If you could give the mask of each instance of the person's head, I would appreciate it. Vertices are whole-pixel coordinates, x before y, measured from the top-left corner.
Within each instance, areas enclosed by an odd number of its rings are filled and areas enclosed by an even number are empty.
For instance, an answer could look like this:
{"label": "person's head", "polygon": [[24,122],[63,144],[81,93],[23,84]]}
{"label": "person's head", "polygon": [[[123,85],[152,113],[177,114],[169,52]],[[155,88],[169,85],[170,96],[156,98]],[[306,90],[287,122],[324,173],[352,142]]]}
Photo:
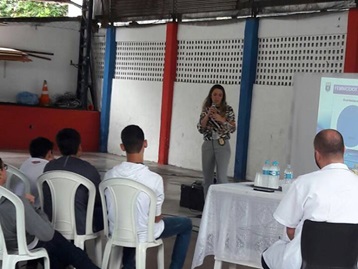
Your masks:
{"label": "person's head", "polygon": [[48,160],[52,160],[53,158],[53,148],[54,144],[49,139],[42,137],[37,137],[31,141],[29,146],[29,150],[31,157],[36,158],[40,158]]}
{"label": "person's head", "polygon": [[62,155],[66,156],[73,155],[79,156],[79,155],[81,151],[81,138],[79,132],[74,129],[70,128],[67,128],[60,130],[57,135],[56,138],[57,145]]}
{"label": "person's head", "polygon": [[126,151],[127,154],[136,154],[141,153],[144,148],[147,147],[147,142],[144,137],[144,133],[142,129],[139,126],[135,125],[129,125],[123,129],[121,133],[121,138],[122,142],[121,147],[122,150]]}
{"label": "person's head", "polygon": [[6,163],[5,165],[1,158],[0,157],[0,186],[3,186],[6,182],[7,175],[6,173],[7,167]]}
{"label": "person's head", "polygon": [[336,130],[332,129],[326,129],[321,131],[316,135],[314,140],[315,160],[318,167],[321,168],[331,163],[343,163],[344,159],[344,153],[345,149],[344,142],[342,135]]}
{"label": "person's head", "polygon": [[205,100],[204,105],[205,107],[209,107],[212,106],[213,102],[217,107],[225,107],[226,105],[226,95],[224,87],[218,84],[212,86]]}

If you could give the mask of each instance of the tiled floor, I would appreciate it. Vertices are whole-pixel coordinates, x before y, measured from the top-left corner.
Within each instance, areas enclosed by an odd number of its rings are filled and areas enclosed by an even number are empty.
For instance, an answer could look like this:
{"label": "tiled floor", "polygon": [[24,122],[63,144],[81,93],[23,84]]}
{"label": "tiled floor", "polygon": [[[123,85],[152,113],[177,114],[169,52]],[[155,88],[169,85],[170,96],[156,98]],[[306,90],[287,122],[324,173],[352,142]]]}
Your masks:
{"label": "tiled floor", "polygon": [[[192,238],[186,260],[184,269],[190,269],[196,243],[197,233],[200,224],[200,220],[197,216],[201,213],[199,212],[190,210],[179,206],[181,184],[190,184],[196,180],[202,180],[202,176],[201,172],[180,168],[169,165],[161,165],[151,162],[144,163],[149,166],[152,171],[156,172],[162,176],[164,180],[165,195],[166,195],[162,210],[163,214],[187,216],[191,218],[194,226],[193,231]],[[82,158],[90,162],[97,168],[103,178],[104,173],[111,168],[125,159],[126,158],[110,154],[96,153],[85,153]],[[21,164],[28,156],[27,152],[1,151],[0,156],[4,162],[19,167]],[[170,256],[174,240],[172,238],[164,240],[165,248],[165,268],[169,268]],[[156,257],[155,250],[149,250],[147,256],[147,269],[156,269]],[[214,258],[211,255],[204,260],[204,264],[196,268],[201,269],[206,269],[213,268],[214,262]],[[249,267],[241,266],[237,266],[236,269],[249,269]],[[224,264],[223,269],[228,268],[228,264]]]}

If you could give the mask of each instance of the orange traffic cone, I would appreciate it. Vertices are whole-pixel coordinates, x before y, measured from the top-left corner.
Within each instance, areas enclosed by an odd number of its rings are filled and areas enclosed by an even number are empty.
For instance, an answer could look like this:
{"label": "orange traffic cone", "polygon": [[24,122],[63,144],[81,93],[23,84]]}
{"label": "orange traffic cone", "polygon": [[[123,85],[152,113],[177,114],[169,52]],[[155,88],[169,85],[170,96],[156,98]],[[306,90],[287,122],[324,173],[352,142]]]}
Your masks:
{"label": "orange traffic cone", "polygon": [[50,100],[48,90],[47,81],[45,80],[44,79],[42,91],[41,95],[39,99],[39,105],[42,106],[49,106],[50,104]]}

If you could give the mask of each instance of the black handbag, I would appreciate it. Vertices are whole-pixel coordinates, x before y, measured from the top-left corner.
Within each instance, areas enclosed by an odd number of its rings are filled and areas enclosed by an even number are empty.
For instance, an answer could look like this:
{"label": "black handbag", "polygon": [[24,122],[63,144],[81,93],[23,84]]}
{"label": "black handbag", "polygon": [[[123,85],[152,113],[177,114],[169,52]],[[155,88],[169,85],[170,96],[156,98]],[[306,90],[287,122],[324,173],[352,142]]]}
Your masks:
{"label": "black handbag", "polygon": [[196,181],[190,185],[182,184],[181,187],[180,206],[194,210],[201,211],[203,211],[204,203],[204,193],[203,186],[201,182],[202,181]]}

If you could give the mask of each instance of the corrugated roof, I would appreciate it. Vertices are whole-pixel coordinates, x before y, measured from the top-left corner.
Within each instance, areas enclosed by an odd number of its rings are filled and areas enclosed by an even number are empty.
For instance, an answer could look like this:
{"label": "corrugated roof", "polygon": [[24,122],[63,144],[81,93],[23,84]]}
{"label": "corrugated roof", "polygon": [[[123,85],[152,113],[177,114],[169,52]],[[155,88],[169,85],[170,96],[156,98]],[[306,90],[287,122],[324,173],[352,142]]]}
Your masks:
{"label": "corrugated roof", "polygon": [[[121,22],[151,20],[173,19],[177,20],[186,19],[214,18],[217,17],[231,17],[278,13],[286,13],[334,9],[344,9],[356,6],[356,1],[352,0],[341,1],[319,0],[93,0],[104,4],[102,10],[106,14],[101,14],[103,18],[111,22]],[[52,0],[52,2],[70,2],[70,0]]]}
{"label": "corrugated roof", "polygon": [[326,9],[338,9],[347,8],[355,6],[355,1],[304,0],[103,0],[106,2],[107,10],[110,20],[118,22],[128,21],[158,19],[156,20],[173,18],[179,20],[187,18],[193,19],[204,18],[211,18],[219,16],[228,16],[232,17],[250,15],[277,13],[295,12],[310,11]]}

